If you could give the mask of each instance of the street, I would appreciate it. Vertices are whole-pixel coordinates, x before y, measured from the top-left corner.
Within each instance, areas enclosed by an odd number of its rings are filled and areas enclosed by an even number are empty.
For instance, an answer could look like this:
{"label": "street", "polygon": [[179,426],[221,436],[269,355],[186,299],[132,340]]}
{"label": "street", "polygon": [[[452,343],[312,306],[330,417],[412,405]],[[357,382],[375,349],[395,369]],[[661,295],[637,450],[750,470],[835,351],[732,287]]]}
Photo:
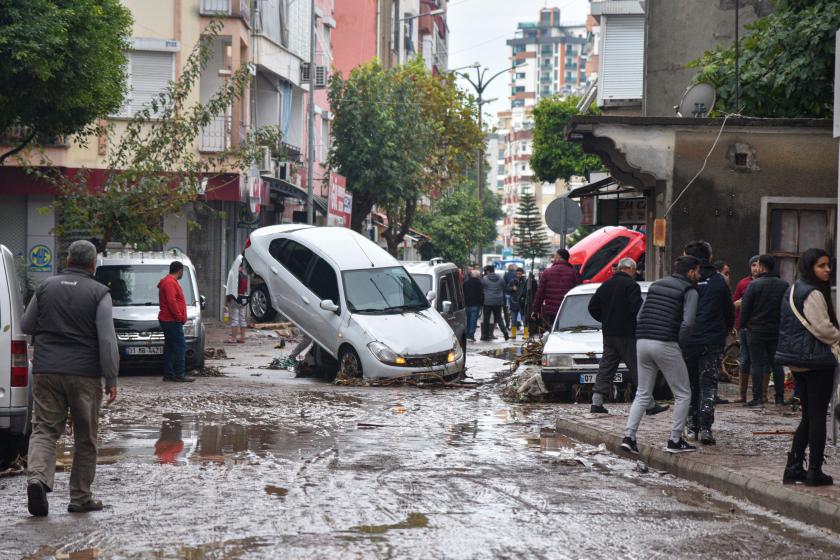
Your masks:
{"label": "street", "polygon": [[[0,478],[0,530],[5,536],[0,558],[665,558],[838,558],[840,542],[834,534],[787,519],[666,474],[638,467],[637,462],[555,435],[553,427],[558,409],[576,404],[510,405],[499,398],[495,373],[509,369],[503,361],[470,351],[468,374],[481,384],[476,388],[348,387],[313,379],[296,379],[287,371],[260,368],[289,350],[274,350],[277,339],[251,331],[247,345],[226,345],[230,359],[210,362],[223,368],[224,377],[201,377],[193,384],[162,384],[157,376],[124,376],[119,400],[103,412],[98,473],[93,492],[107,504],[104,512],[68,515],[68,472],[59,472],[46,519],[27,515],[24,476]],[[71,440],[64,436],[58,463],[69,465]],[[208,345],[221,348],[222,331],[216,330]]]}

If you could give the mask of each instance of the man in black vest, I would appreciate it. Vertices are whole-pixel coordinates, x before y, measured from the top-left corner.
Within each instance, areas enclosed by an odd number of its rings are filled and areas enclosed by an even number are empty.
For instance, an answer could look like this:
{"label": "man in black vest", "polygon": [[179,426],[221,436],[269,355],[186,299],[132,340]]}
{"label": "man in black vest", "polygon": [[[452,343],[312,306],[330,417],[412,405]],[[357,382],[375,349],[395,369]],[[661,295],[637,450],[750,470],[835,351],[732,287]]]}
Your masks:
{"label": "man in black vest", "polygon": [[679,453],[697,450],[683,439],[682,435],[690,403],[691,393],[688,375],[681,348],[688,341],[695,319],[698,297],[695,285],[699,277],[699,260],[691,256],[681,256],[674,262],[674,273],[653,283],[648,290],[647,297],[638,316],[636,333],[639,383],[634,401],[631,408],[624,437],[621,444],[622,448],[633,453],[639,453],[636,441],[636,433],[644,412],[650,405],[658,371],[662,372],[674,396],[674,407],[672,415],[672,431],[665,450],[671,453]]}
{"label": "man in black vest", "polygon": [[691,385],[692,396],[687,423],[688,433],[705,445],[712,445],[716,443],[712,433],[718,385],[718,376],[727,335],[732,330],[734,323],[734,307],[727,281],[712,264],[712,246],[707,242],[701,240],[691,242],[684,247],[684,254],[698,258],[700,265],[700,276],[697,286],[698,298],[697,313],[691,335],[684,349],[684,355]]}
{"label": "man in black vest", "polygon": [[96,248],[89,241],[77,241],[70,244],[66,269],[60,274],[46,280],[39,285],[22,318],[23,332],[34,336],[34,396],[33,426],[29,444],[27,493],[29,513],[36,516],[46,516],[48,512],[47,492],[52,491],[56,465],[56,443],[64,431],[69,411],[73,421],[74,453],[70,478],[70,503],[67,510],[72,513],[102,510],[102,502],[92,498],[91,487],[96,471],[98,416],[103,394],[103,377],[109,405],[116,398],[119,357],[112,315],[112,303],[108,288],[95,280]]}
{"label": "man in black vest", "polygon": [[[619,364],[622,360],[628,369],[629,383],[634,387],[638,385],[636,347],[636,317],[643,303],[640,287],[636,281],[636,262],[630,258],[624,258],[619,261],[616,271],[611,278],[599,286],[589,303],[588,310],[591,316],[602,324],[603,350],[594,386],[590,413],[607,414],[608,410],[604,406],[604,397],[610,393]],[[662,406],[652,401],[651,408],[646,411],[649,416],[667,410],[669,406]]]}

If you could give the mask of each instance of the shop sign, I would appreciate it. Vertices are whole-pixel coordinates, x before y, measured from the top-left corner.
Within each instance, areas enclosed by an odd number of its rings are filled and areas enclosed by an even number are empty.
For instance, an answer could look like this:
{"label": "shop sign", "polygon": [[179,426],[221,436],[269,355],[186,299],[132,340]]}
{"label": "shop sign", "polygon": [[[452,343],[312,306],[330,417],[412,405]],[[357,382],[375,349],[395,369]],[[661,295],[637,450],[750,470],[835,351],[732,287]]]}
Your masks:
{"label": "shop sign", "polygon": [[251,211],[248,205],[244,205],[239,208],[238,217],[237,228],[252,230],[259,228],[259,216]]}
{"label": "shop sign", "polygon": [[345,227],[349,228],[351,224],[352,200],[352,194],[346,190],[346,180],[342,175],[332,174],[331,177],[328,201],[328,206],[327,225],[332,226]]}
{"label": "shop sign", "polygon": [[41,244],[32,247],[29,252],[30,272],[53,272],[53,253],[51,249],[45,245]]}

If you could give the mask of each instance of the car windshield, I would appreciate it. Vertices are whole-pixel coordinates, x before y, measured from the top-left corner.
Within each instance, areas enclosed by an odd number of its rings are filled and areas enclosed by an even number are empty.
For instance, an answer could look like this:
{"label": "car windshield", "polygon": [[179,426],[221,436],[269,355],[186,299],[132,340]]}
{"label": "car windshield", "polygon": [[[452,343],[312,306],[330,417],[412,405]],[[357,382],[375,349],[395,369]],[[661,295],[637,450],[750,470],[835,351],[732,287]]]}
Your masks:
{"label": "car windshield", "polygon": [[[97,267],[95,274],[96,279],[109,288],[114,306],[159,306],[159,301],[157,284],[169,271],[169,265],[139,264],[135,265],[105,265]],[[195,305],[195,300],[192,285],[190,270],[185,266],[180,282],[187,305]]]}
{"label": "car windshield", "polygon": [[432,276],[427,274],[413,274],[411,275],[423,293],[426,294],[432,290]]}
{"label": "car windshield", "polygon": [[366,269],[346,271],[342,273],[345,295],[349,310],[358,313],[385,313],[422,310],[428,308],[429,304],[425,296],[410,275],[401,267],[387,267],[389,268]]}
{"label": "car windshield", "polygon": [[582,294],[580,295],[566,296],[563,300],[562,305],[559,311],[553,330],[596,329],[601,329],[601,323],[590,316],[588,310],[588,306],[593,294]]}

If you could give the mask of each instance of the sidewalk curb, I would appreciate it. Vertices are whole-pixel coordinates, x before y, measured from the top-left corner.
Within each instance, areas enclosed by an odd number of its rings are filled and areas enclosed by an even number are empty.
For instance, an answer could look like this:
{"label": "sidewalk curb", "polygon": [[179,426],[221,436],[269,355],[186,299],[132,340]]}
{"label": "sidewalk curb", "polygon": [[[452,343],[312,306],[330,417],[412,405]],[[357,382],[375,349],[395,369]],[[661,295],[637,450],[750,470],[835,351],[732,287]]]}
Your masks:
{"label": "sidewalk curb", "polygon": [[[738,472],[704,462],[700,453],[674,455],[649,445],[638,443],[640,453],[638,457],[655,469],[665,470],[674,475],[703,485],[734,497],[745,499],[763,507],[806,523],[830,529],[840,534],[840,505],[824,498],[791,490],[780,482],[757,480]],[[623,457],[636,457],[620,449],[620,436],[595,428],[560,418],[556,420],[556,432],[593,445],[604,443],[609,450]]]}

